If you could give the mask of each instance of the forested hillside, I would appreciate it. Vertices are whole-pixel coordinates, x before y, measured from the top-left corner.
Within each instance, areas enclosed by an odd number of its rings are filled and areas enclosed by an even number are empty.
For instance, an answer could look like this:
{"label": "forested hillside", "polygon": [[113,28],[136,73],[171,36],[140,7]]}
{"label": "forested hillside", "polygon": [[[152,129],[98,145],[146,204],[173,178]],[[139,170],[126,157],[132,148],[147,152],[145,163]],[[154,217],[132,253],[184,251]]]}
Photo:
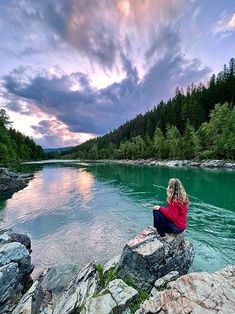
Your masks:
{"label": "forested hillside", "polygon": [[235,111],[234,107],[235,99],[235,59],[231,58],[228,66],[225,65],[223,71],[217,75],[213,75],[210,79],[207,86],[200,84],[196,86],[193,84],[185,90],[177,88],[174,98],[166,102],[162,101],[152,110],[129,121],[124,124],[117,129],[103,136],[88,141],[72,149],[70,154],[65,155],[70,158],[99,159],[107,158],[112,159],[122,159],[126,158],[131,159],[155,157],[159,159],[172,158],[184,158],[191,159],[196,157],[203,158],[218,158],[235,159]]}
{"label": "forested hillside", "polygon": [[12,163],[25,160],[35,160],[44,158],[44,152],[41,146],[35,144],[33,140],[12,128],[10,127],[11,123],[4,109],[0,109],[0,164],[8,163]]}

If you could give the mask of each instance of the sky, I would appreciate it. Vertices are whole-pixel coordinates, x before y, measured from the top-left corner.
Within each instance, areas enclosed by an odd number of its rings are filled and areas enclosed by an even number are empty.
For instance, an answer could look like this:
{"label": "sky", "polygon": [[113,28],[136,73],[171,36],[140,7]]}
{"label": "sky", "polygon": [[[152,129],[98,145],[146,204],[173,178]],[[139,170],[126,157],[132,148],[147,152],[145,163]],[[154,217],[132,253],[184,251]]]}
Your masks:
{"label": "sky", "polygon": [[212,73],[217,73],[223,69],[223,65],[228,63],[230,58],[235,57],[235,0],[80,0],[0,0],[0,107],[5,109],[13,122],[13,127],[32,138],[45,148],[77,145],[93,137],[105,134],[137,115],[153,108],[162,100],[167,100],[173,96],[177,86],[184,88],[191,83],[207,82]]}

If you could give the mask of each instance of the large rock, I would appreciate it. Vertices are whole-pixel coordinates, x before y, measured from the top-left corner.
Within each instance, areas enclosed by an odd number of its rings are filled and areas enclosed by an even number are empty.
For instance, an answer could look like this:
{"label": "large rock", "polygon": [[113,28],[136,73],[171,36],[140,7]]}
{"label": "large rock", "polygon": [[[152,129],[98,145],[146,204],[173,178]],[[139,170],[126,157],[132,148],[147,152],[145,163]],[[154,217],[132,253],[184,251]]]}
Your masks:
{"label": "large rock", "polygon": [[10,242],[12,243],[7,243],[0,246],[0,266],[3,266],[9,264],[13,262],[17,263],[18,265],[19,270],[21,273],[22,278],[26,275],[31,273],[32,269],[31,261],[31,257],[29,252],[26,248],[25,246],[18,242]]}
{"label": "large rock", "polygon": [[107,288],[112,296],[112,297],[116,303],[119,310],[121,310],[125,309],[138,294],[138,291],[132,287],[127,285],[123,280],[119,279],[115,279],[109,283],[108,288]]}
{"label": "large rock", "polygon": [[29,174],[26,175],[20,174],[10,171],[6,168],[0,168],[0,194],[3,193],[13,193],[26,187],[27,183],[27,182],[31,177],[32,179],[32,174],[29,175]]}
{"label": "large rock", "polygon": [[58,294],[62,292],[66,288],[73,278],[77,273],[80,267],[76,264],[65,264],[63,265],[59,265],[50,267],[44,274],[43,277],[41,284],[42,284],[43,289],[48,290],[55,294]]}
{"label": "large rock", "polygon": [[158,314],[170,313],[179,314],[183,313],[187,314],[191,313],[194,314],[210,314],[215,313],[226,314],[235,313],[235,266],[230,266],[222,270],[214,273],[192,273],[183,276],[168,285],[168,289],[160,292],[154,297],[149,300],[146,300],[141,307],[138,313],[143,314],[160,313]]}
{"label": "large rock", "polygon": [[109,271],[117,269],[120,261],[121,255],[122,254],[120,254],[116,256],[106,263],[104,264],[103,275],[105,276],[107,275]]}
{"label": "large rock", "polygon": [[99,313],[106,314],[119,313],[123,313],[127,309],[129,304],[133,301],[138,294],[138,291],[131,287],[126,284],[123,280],[119,279],[115,279],[109,283],[105,290],[100,293],[97,297],[92,298],[86,302],[80,314],[95,314]]}
{"label": "large rock", "polygon": [[15,233],[10,230],[1,230],[0,233],[0,245],[11,242],[18,242],[24,245],[27,249],[27,250],[31,251],[31,241],[29,237],[27,235],[23,234]]}
{"label": "large rock", "polygon": [[177,271],[181,275],[187,273],[190,266],[191,266],[194,256],[194,250],[192,244],[188,239],[184,239],[184,234],[174,235],[169,235],[164,239],[161,238],[153,227],[148,227],[135,237],[128,242],[122,253],[119,265],[119,276],[124,279],[127,278],[133,282],[139,289],[149,290],[157,279],[162,277],[172,271]]}
{"label": "large rock", "polygon": [[[33,267],[31,263],[31,258],[29,250],[25,246],[30,247],[30,241],[28,237],[23,235],[19,235],[19,238],[17,235],[5,230],[0,232],[0,313],[11,313],[15,303],[16,299],[20,297],[25,286],[30,277]],[[20,242],[11,242],[13,241],[17,241],[18,238]]]}
{"label": "large rock", "polygon": [[96,267],[94,262],[91,263],[82,268],[70,283],[60,298],[58,302],[55,307],[53,314],[61,314],[61,313],[65,314],[74,313],[74,311],[82,307],[85,303],[87,301],[97,292],[98,287]]}
{"label": "large rock", "polygon": [[16,307],[13,311],[12,314],[35,314],[39,313],[39,310],[42,304],[43,298],[44,298],[44,294],[43,290],[39,281],[38,280],[34,282],[34,283],[24,296],[22,298]]}
{"label": "large rock", "polygon": [[156,280],[155,284],[154,282],[154,287],[152,288],[151,293],[152,296],[156,295],[159,291],[164,290],[169,282],[171,282],[175,280],[179,277],[179,273],[176,271],[172,271],[166,275]]}
{"label": "large rock", "polygon": [[13,295],[15,295],[15,291],[19,284],[19,269],[17,263],[10,263],[8,264],[0,267],[0,304],[2,304],[9,299]]}
{"label": "large rock", "polygon": [[111,295],[112,294],[106,293],[108,294],[101,295],[94,298],[92,298],[86,303],[81,312],[81,314],[96,314],[100,313],[105,314],[110,314],[114,313],[114,309],[116,308],[116,303],[113,299]]}

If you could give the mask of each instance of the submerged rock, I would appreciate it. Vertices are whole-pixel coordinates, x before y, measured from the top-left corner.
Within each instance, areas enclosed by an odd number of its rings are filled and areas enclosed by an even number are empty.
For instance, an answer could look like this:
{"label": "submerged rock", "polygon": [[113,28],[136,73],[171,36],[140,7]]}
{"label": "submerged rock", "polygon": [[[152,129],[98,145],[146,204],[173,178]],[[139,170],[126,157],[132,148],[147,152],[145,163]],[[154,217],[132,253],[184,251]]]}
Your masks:
{"label": "submerged rock", "polygon": [[194,250],[192,244],[188,239],[184,239],[184,234],[174,235],[169,235],[164,239],[161,238],[153,227],[148,227],[127,243],[122,253],[119,265],[119,276],[124,279],[127,278],[136,285],[139,289],[149,290],[157,279],[162,277],[172,271],[178,271],[180,275],[187,273],[190,266],[191,266],[194,256]]}
{"label": "submerged rock", "polygon": [[178,314],[183,313],[187,314],[192,313],[198,313],[207,314],[215,313],[226,314],[235,313],[235,266],[230,266],[215,273],[208,273],[204,272],[200,273],[192,273],[182,276],[175,281],[169,284],[167,289],[156,294],[156,296],[144,302],[138,313],[143,314],[160,313],[158,314],[171,313]]}

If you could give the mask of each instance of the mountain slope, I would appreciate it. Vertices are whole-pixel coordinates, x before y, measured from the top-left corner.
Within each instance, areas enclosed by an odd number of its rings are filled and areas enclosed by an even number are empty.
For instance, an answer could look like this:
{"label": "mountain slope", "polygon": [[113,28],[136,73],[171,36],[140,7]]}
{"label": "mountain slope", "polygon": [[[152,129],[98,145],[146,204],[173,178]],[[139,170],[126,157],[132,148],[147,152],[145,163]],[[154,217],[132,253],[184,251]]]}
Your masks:
{"label": "mountain slope", "polygon": [[[173,98],[166,102],[161,101],[158,106],[143,115],[141,114],[122,125],[117,129],[103,136],[88,141],[72,149],[65,157],[74,158],[101,159],[106,158],[146,158],[150,157],[163,158],[192,158],[197,157],[216,158],[234,158],[233,145],[233,134],[234,122],[235,84],[235,59],[231,58],[228,66],[225,65],[223,71],[217,75],[213,75],[210,79],[207,86],[200,84],[196,86],[192,84],[184,91],[178,88]],[[222,119],[224,124],[224,130],[219,124],[218,119]],[[216,104],[226,104],[221,108],[215,108]],[[217,148],[218,140],[222,143]],[[226,137],[230,139],[226,143]],[[214,138],[212,135],[218,133]]]}

